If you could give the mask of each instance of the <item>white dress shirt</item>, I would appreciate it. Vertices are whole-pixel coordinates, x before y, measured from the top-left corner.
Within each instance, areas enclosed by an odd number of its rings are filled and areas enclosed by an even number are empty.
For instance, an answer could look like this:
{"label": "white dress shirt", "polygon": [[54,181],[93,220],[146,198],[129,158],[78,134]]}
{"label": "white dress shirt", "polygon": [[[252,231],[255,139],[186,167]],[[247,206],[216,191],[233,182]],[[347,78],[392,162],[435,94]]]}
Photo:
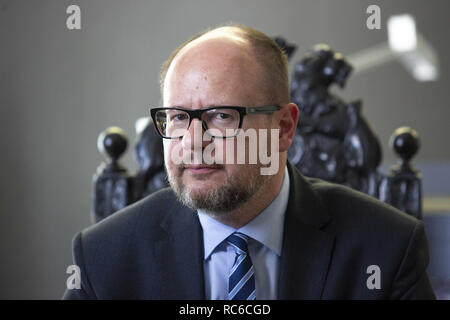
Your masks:
{"label": "white dress shirt", "polygon": [[226,299],[228,294],[228,274],[232,267],[236,255],[234,249],[224,240],[234,232],[238,231],[249,237],[248,246],[249,252],[254,268],[256,292],[256,299],[261,300],[277,299],[279,269],[283,238],[284,221],[285,213],[288,204],[290,183],[287,168],[285,168],[283,180],[279,193],[268,206],[246,225],[237,230],[219,222],[200,210],[197,211],[203,231],[205,292],[207,299]]}

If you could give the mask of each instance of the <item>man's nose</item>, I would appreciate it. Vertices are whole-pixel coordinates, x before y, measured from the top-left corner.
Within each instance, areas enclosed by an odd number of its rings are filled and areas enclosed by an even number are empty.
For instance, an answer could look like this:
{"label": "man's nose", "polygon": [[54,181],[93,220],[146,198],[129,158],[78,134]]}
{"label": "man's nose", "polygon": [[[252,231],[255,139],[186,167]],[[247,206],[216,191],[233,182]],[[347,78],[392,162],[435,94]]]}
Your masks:
{"label": "man's nose", "polygon": [[189,127],[184,135],[182,139],[182,143],[183,149],[187,150],[191,150],[200,149],[201,152],[211,141],[203,141],[203,137],[204,131],[201,121],[197,119],[193,119],[191,122]]}

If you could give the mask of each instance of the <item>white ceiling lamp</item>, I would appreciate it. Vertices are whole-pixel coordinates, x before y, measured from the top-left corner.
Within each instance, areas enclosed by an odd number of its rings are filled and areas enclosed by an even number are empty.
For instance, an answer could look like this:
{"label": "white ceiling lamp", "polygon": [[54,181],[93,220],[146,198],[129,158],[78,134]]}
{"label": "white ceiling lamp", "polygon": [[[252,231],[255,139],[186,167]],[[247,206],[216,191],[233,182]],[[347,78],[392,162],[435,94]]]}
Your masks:
{"label": "white ceiling lamp", "polygon": [[438,79],[439,75],[439,63],[437,55],[434,49],[417,30],[414,18],[409,14],[390,16],[387,23],[388,41],[369,48],[348,56],[347,60],[353,65],[355,73],[359,73],[389,62],[396,60],[400,62],[417,81],[434,81]]}
{"label": "white ceiling lamp", "polygon": [[389,18],[387,23],[388,31],[388,42],[391,49],[396,52],[407,52],[417,49],[417,37],[415,19],[410,15],[406,14],[404,15],[393,16]]}

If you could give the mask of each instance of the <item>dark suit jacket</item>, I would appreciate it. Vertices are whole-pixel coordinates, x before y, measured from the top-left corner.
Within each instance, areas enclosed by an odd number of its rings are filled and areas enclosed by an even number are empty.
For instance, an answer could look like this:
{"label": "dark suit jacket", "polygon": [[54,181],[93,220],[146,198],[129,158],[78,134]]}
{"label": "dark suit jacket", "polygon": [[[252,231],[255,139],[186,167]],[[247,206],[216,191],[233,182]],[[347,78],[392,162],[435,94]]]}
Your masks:
{"label": "dark suit jacket", "polygon": [[[303,177],[296,168],[288,164],[290,179],[290,192],[285,221],[279,280],[279,299],[427,299],[435,297],[425,271],[429,261],[427,243],[423,223],[373,198],[345,187],[320,180]],[[81,268],[81,289],[66,290],[63,299],[204,299],[203,250],[202,229],[195,211],[184,206],[176,200],[176,196],[169,187],[155,193],[77,234],[73,240],[74,263]],[[372,275],[366,271],[369,265],[376,265],[380,267],[381,289],[367,289],[367,279]]]}

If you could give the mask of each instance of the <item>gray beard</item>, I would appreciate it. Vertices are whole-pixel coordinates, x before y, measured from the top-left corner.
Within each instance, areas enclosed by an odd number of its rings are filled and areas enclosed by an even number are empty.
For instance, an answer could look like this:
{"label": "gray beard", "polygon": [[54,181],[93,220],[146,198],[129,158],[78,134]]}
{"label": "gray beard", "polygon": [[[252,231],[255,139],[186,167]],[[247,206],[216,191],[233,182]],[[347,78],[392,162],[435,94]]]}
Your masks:
{"label": "gray beard", "polygon": [[184,205],[195,210],[202,210],[212,217],[222,217],[226,216],[232,211],[238,208],[252,198],[268,180],[268,176],[260,175],[258,169],[257,173],[250,178],[243,181],[236,177],[229,177],[226,183],[218,188],[192,194],[182,181],[181,176],[174,177],[168,173],[169,182],[179,201]]}

